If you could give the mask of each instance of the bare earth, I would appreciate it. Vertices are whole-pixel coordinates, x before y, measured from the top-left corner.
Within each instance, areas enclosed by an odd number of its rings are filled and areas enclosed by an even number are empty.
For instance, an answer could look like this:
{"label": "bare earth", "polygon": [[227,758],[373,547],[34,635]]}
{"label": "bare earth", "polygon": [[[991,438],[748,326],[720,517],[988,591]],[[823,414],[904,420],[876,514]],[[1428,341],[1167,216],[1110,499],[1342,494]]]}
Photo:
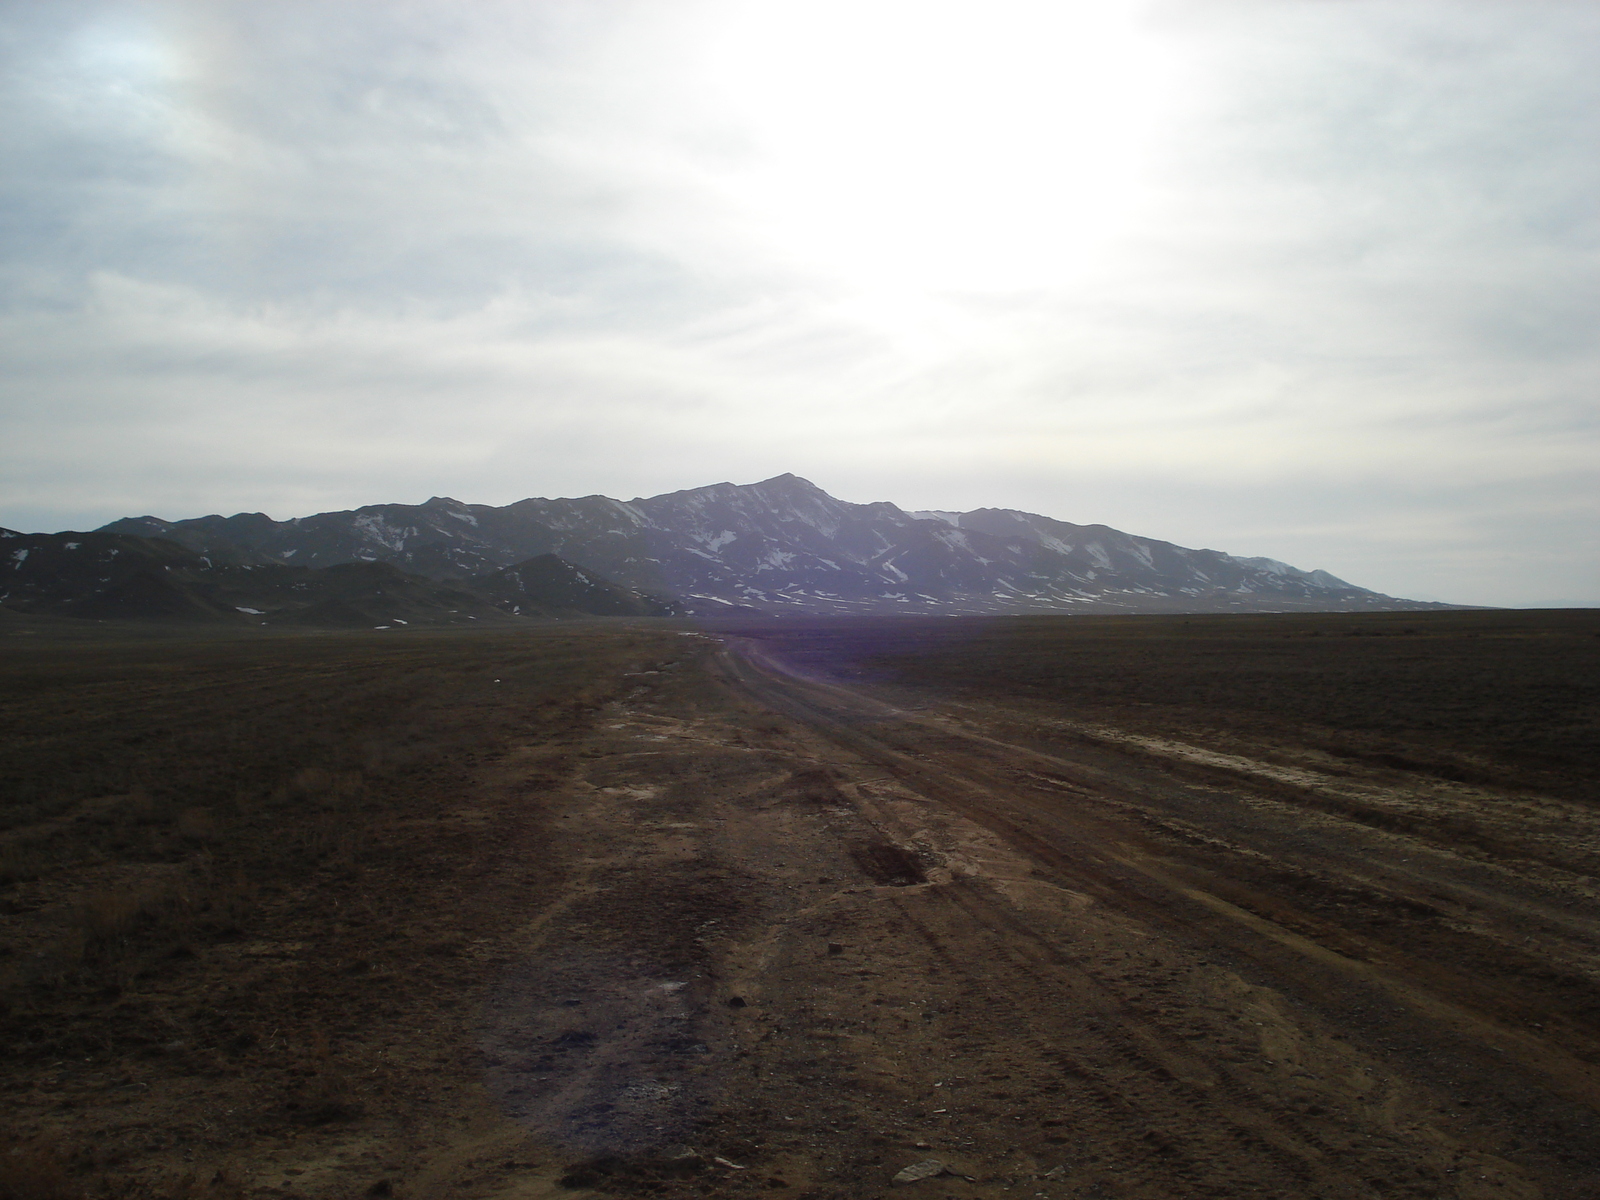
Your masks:
{"label": "bare earth", "polygon": [[[161,861],[111,857],[19,872],[0,894],[10,998],[4,1036],[14,1049],[0,1103],[32,1182],[12,1194],[490,1197],[615,1195],[829,1197],[1592,1197],[1600,1195],[1600,816],[1590,774],[1548,756],[1523,769],[1471,741],[1396,748],[1288,717],[1086,708],[1037,689],[941,686],[932,651],[919,675],[813,653],[805,636],[601,625],[561,642],[587,666],[569,699],[530,691],[556,637],[413,640],[440,663],[494,662],[411,705],[460,733],[421,773],[369,765],[359,839],[331,831],[314,864],[284,879],[240,878],[245,915],[93,988],[60,945],[93,897],[143,878],[219,873],[227,835],[166,841]],[[3,837],[52,845],[119,798],[112,795],[16,824]],[[1591,658],[1600,621],[1552,633]],[[301,777],[307,814],[338,787]]]}

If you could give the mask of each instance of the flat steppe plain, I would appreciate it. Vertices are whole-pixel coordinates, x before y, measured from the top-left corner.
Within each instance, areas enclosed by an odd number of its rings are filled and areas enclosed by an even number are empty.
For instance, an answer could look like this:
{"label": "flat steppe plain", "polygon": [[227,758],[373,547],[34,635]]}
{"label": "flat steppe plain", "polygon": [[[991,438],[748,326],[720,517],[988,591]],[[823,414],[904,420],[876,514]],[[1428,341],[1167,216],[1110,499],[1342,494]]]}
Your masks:
{"label": "flat steppe plain", "polygon": [[[7,620],[0,643],[0,1196],[522,1197],[604,1195],[830,1197],[1595,1197],[1600,1187],[1600,611],[763,622],[545,624],[483,631],[201,635]],[[896,1172],[929,1159],[943,1172],[896,1185]]]}

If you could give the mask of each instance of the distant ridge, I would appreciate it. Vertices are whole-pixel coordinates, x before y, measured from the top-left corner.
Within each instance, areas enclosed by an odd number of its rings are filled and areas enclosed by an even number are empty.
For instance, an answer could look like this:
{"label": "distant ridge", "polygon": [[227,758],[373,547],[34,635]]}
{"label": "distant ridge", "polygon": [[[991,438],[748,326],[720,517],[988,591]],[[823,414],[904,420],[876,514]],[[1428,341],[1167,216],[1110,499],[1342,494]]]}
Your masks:
{"label": "distant ridge", "polygon": [[259,512],[171,521],[149,516],[114,521],[97,532],[163,538],[217,561],[311,567],[383,562],[438,582],[485,577],[548,554],[638,594],[674,598],[690,613],[907,613],[1353,611],[1452,607],[1385,596],[1318,570],[1303,570],[1275,560],[1190,549],[1096,525],[1080,525],[1010,509],[908,512],[888,502],[856,504],[838,500],[805,479],[785,474],[746,486],[723,483],[627,501],[595,495],[573,499],[530,498],[497,508],[437,496],[420,505],[382,504],[277,522]]}
{"label": "distant ridge", "polygon": [[356,628],[491,624],[519,619],[589,616],[671,616],[681,611],[672,602],[645,596],[547,555],[479,579],[439,581],[412,574],[386,561],[343,562],[318,569],[263,561],[249,552],[215,546],[206,554],[168,540],[115,532],[24,534],[0,528],[0,608],[28,614],[95,619]]}

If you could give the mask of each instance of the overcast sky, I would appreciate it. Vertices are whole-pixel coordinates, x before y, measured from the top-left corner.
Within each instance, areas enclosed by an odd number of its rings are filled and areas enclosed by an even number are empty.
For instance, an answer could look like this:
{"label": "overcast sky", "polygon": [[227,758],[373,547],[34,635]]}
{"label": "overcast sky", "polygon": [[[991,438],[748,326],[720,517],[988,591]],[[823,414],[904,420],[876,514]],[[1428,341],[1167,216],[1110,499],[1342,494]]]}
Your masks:
{"label": "overcast sky", "polygon": [[29,531],[92,527],[123,515],[264,511],[275,517],[439,495],[498,505],[532,495],[639,495],[795,471],[843,499],[946,509],[1004,506],[1319,569],[1392,594],[1492,605],[1600,602],[1600,254],[1600,5],[1590,0],[1084,0],[318,0],[0,1],[0,157],[5,175],[0,250],[0,525]]}

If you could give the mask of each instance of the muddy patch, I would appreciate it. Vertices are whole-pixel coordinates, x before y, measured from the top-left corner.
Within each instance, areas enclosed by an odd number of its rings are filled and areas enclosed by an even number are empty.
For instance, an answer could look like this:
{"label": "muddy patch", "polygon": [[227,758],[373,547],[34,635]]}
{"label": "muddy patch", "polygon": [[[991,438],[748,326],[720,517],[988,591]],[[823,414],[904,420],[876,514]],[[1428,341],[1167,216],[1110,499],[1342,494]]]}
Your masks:
{"label": "muddy patch", "polygon": [[886,842],[876,842],[853,847],[850,853],[853,860],[862,871],[877,884],[898,887],[905,887],[927,882],[926,870],[920,858],[914,851]]}

